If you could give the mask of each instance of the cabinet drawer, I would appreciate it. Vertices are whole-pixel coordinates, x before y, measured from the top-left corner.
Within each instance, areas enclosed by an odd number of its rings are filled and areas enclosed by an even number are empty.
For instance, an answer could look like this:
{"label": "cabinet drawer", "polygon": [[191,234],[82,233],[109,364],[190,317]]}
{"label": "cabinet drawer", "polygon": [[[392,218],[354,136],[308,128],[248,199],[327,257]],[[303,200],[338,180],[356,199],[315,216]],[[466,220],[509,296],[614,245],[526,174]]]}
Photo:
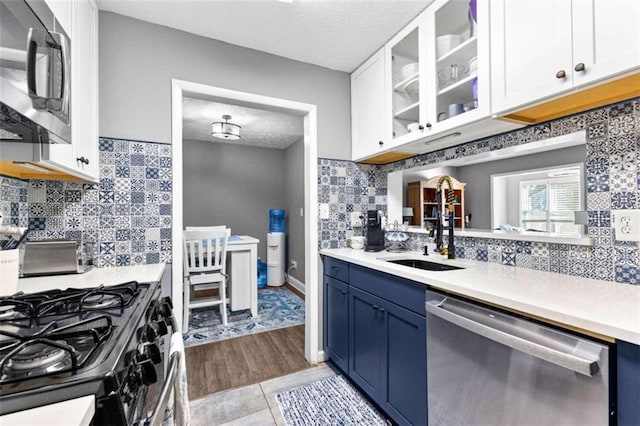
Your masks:
{"label": "cabinet drawer", "polygon": [[349,263],[329,257],[324,256],[324,274],[331,277],[335,278],[347,283],[349,282]]}
{"label": "cabinet drawer", "polygon": [[350,284],[361,289],[387,300],[421,315],[425,317],[426,286],[422,284],[369,269],[352,264],[350,267]]}

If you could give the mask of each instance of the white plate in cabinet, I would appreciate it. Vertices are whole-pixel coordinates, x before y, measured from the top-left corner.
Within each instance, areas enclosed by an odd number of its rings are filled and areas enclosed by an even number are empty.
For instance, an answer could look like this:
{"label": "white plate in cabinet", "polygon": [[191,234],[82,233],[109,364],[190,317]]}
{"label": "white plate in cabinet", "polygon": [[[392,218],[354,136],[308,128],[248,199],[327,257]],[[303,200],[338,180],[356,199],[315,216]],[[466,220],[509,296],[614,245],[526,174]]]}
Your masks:
{"label": "white plate in cabinet", "polygon": [[640,68],[640,3],[636,0],[603,0],[581,1],[557,0],[544,1],[530,0],[493,0],[491,4],[492,105],[494,113],[501,114],[572,90],[614,77]]}

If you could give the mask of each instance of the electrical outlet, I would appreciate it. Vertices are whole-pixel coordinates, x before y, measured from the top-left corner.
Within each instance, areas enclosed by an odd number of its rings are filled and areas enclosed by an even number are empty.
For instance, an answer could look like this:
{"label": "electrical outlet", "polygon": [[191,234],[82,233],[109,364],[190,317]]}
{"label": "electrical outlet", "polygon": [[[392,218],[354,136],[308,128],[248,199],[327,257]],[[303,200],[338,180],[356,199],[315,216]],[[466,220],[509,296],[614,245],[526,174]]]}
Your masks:
{"label": "electrical outlet", "polygon": [[619,241],[640,241],[640,209],[631,209],[627,210],[613,210],[612,212],[614,220],[615,239]]}
{"label": "electrical outlet", "polygon": [[290,268],[288,269],[295,269],[293,270],[297,269],[297,261],[295,260],[290,260]]}
{"label": "electrical outlet", "polygon": [[362,227],[362,213],[360,212],[351,212],[349,217],[350,225],[353,227]]}
{"label": "electrical outlet", "polygon": [[329,203],[323,203],[319,205],[319,219],[324,220],[329,219],[330,215]]}

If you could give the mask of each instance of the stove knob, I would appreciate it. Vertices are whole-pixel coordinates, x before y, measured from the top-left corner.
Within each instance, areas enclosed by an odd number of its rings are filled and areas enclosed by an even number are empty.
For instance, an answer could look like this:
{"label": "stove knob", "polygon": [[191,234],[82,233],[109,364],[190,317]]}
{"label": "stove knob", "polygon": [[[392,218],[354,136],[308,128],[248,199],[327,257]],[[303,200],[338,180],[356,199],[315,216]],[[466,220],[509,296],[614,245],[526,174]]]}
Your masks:
{"label": "stove knob", "polygon": [[168,328],[166,323],[164,320],[160,320],[156,322],[157,330],[160,336],[164,336],[168,334]]}
{"label": "stove knob", "polygon": [[139,363],[140,370],[141,374],[142,382],[144,385],[148,386],[156,382],[157,382],[157,375],[155,367],[150,358],[145,360]]}
{"label": "stove knob", "polygon": [[148,320],[149,316],[152,320],[157,320],[158,318],[159,311],[160,307],[160,303],[156,300],[152,300],[150,304],[149,308],[148,308],[146,317]]}
{"label": "stove knob", "polygon": [[142,382],[140,372],[138,368],[133,368],[127,378],[127,383],[129,390],[128,395],[135,395],[137,392]]}
{"label": "stove knob", "polygon": [[150,343],[152,344],[149,344],[145,347],[144,352],[147,357],[152,360],[154,364],[159,364],[162,360],[161,353],[158,345],[154,343]]}
{"label": "stove knob", "polygon": [[153,324],[148,324],[144,329],[144,330],[142,334],[143,340],[149,342],[154,342],[159,336],[157,331]]}

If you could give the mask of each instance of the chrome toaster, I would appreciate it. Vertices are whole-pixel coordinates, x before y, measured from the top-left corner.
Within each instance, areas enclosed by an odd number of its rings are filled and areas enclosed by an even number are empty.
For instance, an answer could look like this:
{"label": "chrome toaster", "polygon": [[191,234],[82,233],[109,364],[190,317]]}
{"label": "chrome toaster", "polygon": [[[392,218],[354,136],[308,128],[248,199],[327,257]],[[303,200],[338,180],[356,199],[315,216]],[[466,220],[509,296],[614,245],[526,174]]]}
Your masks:
{"label": "chrome toaster", "polygon": [[93,267],[93,254],[94,244],[77,240],[45,240],[41,241],[30,241],[25,244],[22,272],[23,277],[48,275],[82,273],[86,272]]}

